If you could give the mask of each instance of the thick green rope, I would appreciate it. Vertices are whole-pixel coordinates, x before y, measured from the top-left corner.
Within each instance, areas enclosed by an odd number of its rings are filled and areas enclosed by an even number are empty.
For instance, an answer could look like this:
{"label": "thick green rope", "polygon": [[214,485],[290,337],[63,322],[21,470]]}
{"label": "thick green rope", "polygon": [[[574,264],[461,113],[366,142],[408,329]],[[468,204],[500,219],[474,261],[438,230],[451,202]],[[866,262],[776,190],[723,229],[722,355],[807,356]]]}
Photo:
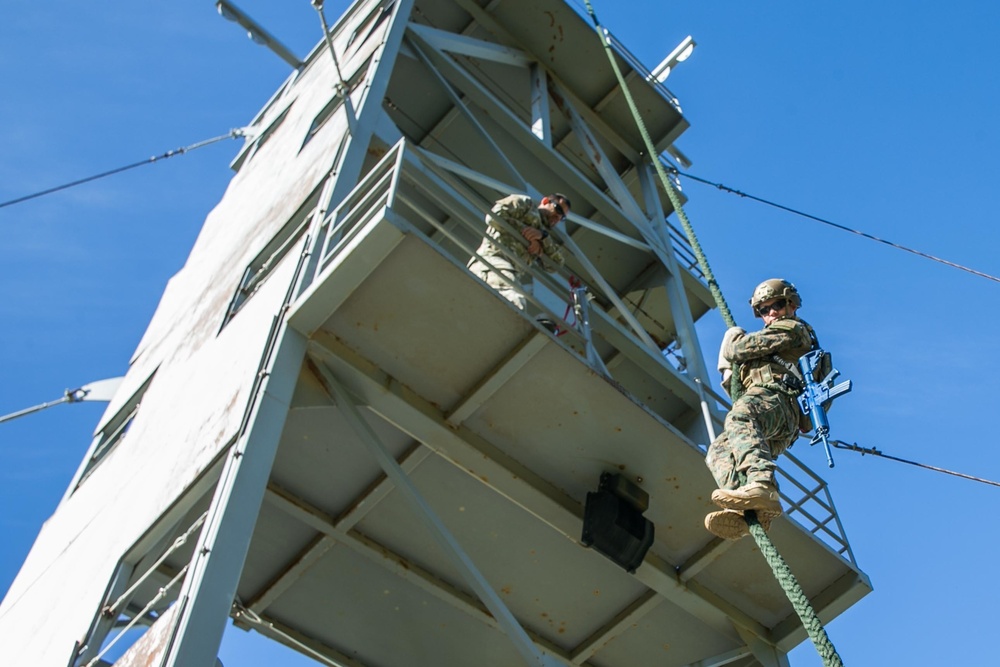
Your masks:
{"label": "thick green rope", "polygon": [[[680,196],[674,187],[657,155],[647,129],[628,88],[623,75],[615,59],[606,33],[600,24],[589,0],[585,0],[588,11],[601,38],[603,46],[643,139],[651,162],[666,192],[677,215],[703,275],[724,321],[729,328],[737,325],[692,226],[683,208]],[[730,397],[735,401],[743,392],[740,376],[739,368],[734,366],[730,384]]]}
{"label": "thick green rope", "polygon": [[589,0],[586,0],[586,5],[600,36],[611,65],[642,136],[651,161],[665,189],[673,207],[676,212],[713,297],[727,326],[732,327],[737,326],[734,318],[710,267],[707,258],[683,209],[680,197],[670,181],[653,145],[644,122],[640,115],[615,58],[609,41],[594,12]]}
{"label": "thick green rope", "polygon": [[843,667],[843,662],[832,643],[822,624],[797,580],[757,519],[755,511],[747,510],[744,514],[750,532],[756,541],[762,554],[770,566],[803,624],[823,661],[824,667]]}
{"label": "thick green rope", "polygon": [[[585,0],[587,10],[601,39],[605,51],[643,139],[650,159],[678,217],[725,323],[730,327],[736,326],[735,320],[725,300],[689,220],[684,212],[679,195],[668,178],[622,73],[618,65],[606,33],[600,24],[589,0]],[[749,530],[770,566],[823,660],[825,667],[844,667],[841,660],[804,592],[789,568],[758,521],[755,512],[749,510],[745,515]],[[742,391],[738,369],[734,369],[731,395],[734,401]]]}

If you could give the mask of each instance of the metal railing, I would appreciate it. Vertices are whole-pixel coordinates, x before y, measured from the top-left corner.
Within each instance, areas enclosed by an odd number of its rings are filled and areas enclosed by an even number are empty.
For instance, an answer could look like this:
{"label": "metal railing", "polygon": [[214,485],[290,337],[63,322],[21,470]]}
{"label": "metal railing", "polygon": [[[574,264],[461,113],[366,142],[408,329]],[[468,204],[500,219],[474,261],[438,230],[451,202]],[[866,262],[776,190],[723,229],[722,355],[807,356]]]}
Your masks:
{"label": "metal railing", "polygon": [[[343,252],[368,224],[381,219],[386,209],[393,211],[433,242],[446,248],[451,256],[462,263],[473,257],[491,265],[488,259],[476,254],[482,238],[484,220],[494,200],[516,191],[514,187],[482,177],[479,183],[469,183],[467,179],[471,172],[458,175],[437,169],[431,164],[416,157],[415,149],[402,142],[388,152],[383,158],[321,223],[317,237],[318,258],[314,274],[305,278],[308,283],[314,280]],[[520,292],[535,310],[558,324],[562,330],[573,337],[572,347],[576,347],[586,356],[586,333],[581,330],[582,321],[567,322],[563,317],[574,310],[568,272],[562,268],[553,275],[536,267],[527,265],[515,254],[511,253],[506,257],[550,292],[556,294],[566,308],[560,312],[516,282],[509,287]],[[483,187],[493,190],[491,196],[484,195]]]}
{"label": "metal railing", "polygon": [[[789,482],[799,493],[793,494],[788,491],[788,483],[780,493],[786,501],[786,515],[814,535],[841,556],[847,558],[853,565],[857,563],[836,509],[827,483],[790,452],[785,451],[781,460],[791,462],[793,466],[778,466],[779,475]],[[793,475],[789,469],[793,469],[798,473]]]}
{"label": "metal railing", "polygon": [[[126,572],[131,582],[126,590],[113,599],[107,597],[99,612],[99,616],[112,621],[110,627],[105,623],[96,625],[86,643],[78,647],[71,664],[81,667],[97,667],[108,663],[102,659],[121,643],[119,650],[123,651],[138,641],[138,636],[132,631],[139,627],[151,627],[175,602],[180,586],[189,569],[188,564],[176,572],[165,566],[167,560],[195,538],[206,520],[207,512],[203,512],[185,531],[173,540],[169,547],[141,572],[129,572],[132,566],[126,563],[119,563],[119,572]],[[137,601],[133,600],[144,588],[146,593]],[[156,586],[156,580],[163,580],[168,578],[167,583]],[[114,631],[113,635],[101,626]]]}
{"label": "metal railing", "polygon": [[[776,466],[779,477],[787,482],[780,486],[779,492],[785,503],[785,514],[842,557],[857,565],[854,555],[836,509],[827,483],[802,461],[792,454],[790,450],[786,450],[779,460],[782,464]],[[727,411],[730,406],[729,400],[709,387],[702,387],[703,391]],[[718,418],[715,423],[721,432],[723,421]]]}

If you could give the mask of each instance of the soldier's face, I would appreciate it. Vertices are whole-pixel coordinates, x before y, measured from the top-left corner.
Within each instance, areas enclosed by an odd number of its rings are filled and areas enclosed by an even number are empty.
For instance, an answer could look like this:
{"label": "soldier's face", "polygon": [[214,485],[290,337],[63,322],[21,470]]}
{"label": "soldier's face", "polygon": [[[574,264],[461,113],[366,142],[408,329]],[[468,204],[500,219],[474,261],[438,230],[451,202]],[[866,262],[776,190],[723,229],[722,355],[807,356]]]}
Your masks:
{"label": "soldier's face", "polygon": [[563,200],[555,200],[544,197],[538,208],[546,224],[551,227],[562,221],[569,212],[569,208]]}
{"label": "soldier's face", "polygon": [[765,324],[768,325],[784,317],[794,315],[795,307],[789,300],[782,298],[767,301],[760,304],[757,308]]}

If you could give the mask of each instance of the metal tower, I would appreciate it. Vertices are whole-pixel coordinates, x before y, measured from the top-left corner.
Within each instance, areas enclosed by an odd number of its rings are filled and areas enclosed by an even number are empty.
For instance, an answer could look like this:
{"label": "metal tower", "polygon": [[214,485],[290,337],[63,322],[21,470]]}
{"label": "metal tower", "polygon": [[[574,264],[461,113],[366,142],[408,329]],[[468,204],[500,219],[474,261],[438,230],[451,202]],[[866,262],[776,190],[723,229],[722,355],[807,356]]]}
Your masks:
{"label": "metal tower", "polygon": [[[596,33],[577,12],[558,0],[357,0],[255,118],[226,194],[209,216],[184,268],[172,279],[64,500],[44,527],[0,609],[0,641],[6,664],[70,667],[109,665],[212,666],[229,619],[330,664],[358,667],[561,665],[786,665],[786,652],[807,636],[751,539],[723,544],[701,527],[713,485],[702,450],[722,421],[693,325],[713,304],[687,244],[669,223],[670,203],[655,183],[649,160]],[[823,619],[831,619],[871,590],[857,566],[824,482],[790,456],[781,471],[787,516],[776,521],[770,533]],[[485,233],[484,216],[495,200],[514,192],[537,196],[562,191],[573,201],[573,214],[558,233],[567,255],[566,268],[552,275],[536,269],[528,309],[520,311],[465,268]],[[609,472],[645,493],[656,539],[633,574],[582,541],[586,497]],[[611,38],[657,149],[665,152],[687,127],[676,98]],[[560,326],[558,337],[535,321],[540,313]],[[586,291],[570,289],[569,276],[578,277]]]}

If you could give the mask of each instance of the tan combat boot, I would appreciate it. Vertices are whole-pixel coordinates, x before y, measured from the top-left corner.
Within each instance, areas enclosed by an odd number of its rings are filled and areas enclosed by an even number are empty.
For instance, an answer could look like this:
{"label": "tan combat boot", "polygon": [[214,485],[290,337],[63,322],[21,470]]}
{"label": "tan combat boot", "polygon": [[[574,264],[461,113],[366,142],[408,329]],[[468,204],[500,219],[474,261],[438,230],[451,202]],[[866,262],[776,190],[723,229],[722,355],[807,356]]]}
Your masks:
{"label": "tan combat boot", "polygon": [[781,514],[782,510],[777,488],[773,483],[763,482],[753,482],[734,490],[718,489],[712,492],[712,501],[717,505],[725,509],[746,510],[760,510],[766,513],[777,515]]}
{"label": "tan combat boot", "polygon": [[[728,540],[737,540],[750,534],[748,525],[742,511],[727,509],[708,514],[705,518],[705,526],[708,531],[721,538]],[[777,515],[764,512],[757,512],[758,520],[765,531],[769,530],[772,521]]]}

